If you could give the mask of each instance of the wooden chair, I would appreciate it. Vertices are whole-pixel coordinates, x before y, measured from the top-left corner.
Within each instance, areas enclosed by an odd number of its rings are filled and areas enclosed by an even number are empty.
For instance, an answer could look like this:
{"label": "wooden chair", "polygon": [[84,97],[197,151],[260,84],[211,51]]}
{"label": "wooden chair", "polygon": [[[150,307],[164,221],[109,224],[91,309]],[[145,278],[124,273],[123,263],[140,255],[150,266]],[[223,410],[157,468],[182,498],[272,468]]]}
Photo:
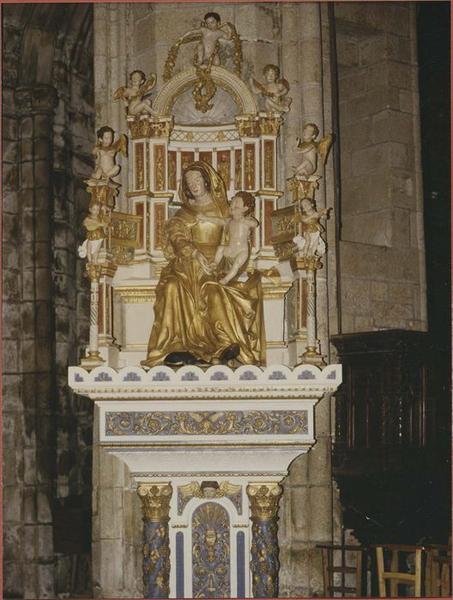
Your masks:
{"label": "wooden chair", "polygon": [[445,545],[429,545],[427,548],[427,556],[425,572],[425,595],[428,597],[451,597],[452,593],[451,578],[452,572],[451,565],[452,561],[451,550],[451,546]]}
{"label": "wooden chair", "polygon": [[[421,597],[422,583],[422,557],[424,550],[424,546],[411,546],[407,545],[387,544],[389,545],[376,546],[377,576],[378,574],[379,595],[381,598],[390,597],[398,597],[398,586],[402,584],[414,587],[413,597]],[[402,571],[402,561],[410,554],[415,554],[415,559],[414,572]],[[385,563],[385,553],[391,553],[390,568],[386,570]],[[387,593],[386,586],[386,581],[390,581],[390,594]]]}
{"label": "wooden chair", "polygon": [[[363,596],[362,583],[364,578],[362,578],[362,570],[365,563],[363,556],[366,549],[362,546],[352,545],[322,544],[316,546],[322,551],[323,567],[324,596],[328,597],[332,597],[336,594],[342,597],[348,596],[359,597]],[[341,584],[337,585],[335,579],[335,574],[341,574]],[[349,564],[349,558],[353,559],[355,566]],[[354,582],[353,586],[347,579],[350,578]]]}

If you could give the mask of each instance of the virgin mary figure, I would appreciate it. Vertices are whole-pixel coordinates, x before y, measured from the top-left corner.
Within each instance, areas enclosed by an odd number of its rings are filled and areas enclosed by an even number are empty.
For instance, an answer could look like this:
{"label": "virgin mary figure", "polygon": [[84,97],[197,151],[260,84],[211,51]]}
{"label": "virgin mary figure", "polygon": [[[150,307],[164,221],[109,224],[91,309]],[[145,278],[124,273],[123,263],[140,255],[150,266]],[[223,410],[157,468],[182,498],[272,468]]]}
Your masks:
{"label": "virgin mary figure", "polygon": [[183,205],[165,225],[164,236],[164,253],[169,262],[162,272],[156,290],[156,299],[154,307],[154,322],[149,341],[147,357],[141,364],[151,367],[163,363],[174,365],[186,363],[211,364],[237,359],[240,363],[260,365],[265,364],[265,342],[262,295],[260,277],[256,272],[245,281],[235,280],[224,286],[218,282],[219,275],[213,273],[212,264],[216,251],[222,239],[223,227],[219,222],[199,220],[198,216],[224,218],[229,217],[229,207],[223,180],[209,164],[202,162],[194,162],[186,168],[182,177],[180,197]]}

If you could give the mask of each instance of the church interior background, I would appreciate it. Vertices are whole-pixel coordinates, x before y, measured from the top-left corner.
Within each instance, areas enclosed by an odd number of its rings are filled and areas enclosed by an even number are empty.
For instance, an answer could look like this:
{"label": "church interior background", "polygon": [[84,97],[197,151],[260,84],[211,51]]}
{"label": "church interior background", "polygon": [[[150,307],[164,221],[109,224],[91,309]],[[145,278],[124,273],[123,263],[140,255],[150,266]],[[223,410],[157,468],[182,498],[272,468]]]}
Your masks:
{"label": "church interior background", "polygon": [[[5,598],[105,597],[309,597],[325,595],[321,545],[448,544],[451,529],[450,436],[450,155],[449,2],[241,3],[2,4],[3,50],[3,331],[3,573]],[[364,591],[377,595],[376,581],[370,576]]]}

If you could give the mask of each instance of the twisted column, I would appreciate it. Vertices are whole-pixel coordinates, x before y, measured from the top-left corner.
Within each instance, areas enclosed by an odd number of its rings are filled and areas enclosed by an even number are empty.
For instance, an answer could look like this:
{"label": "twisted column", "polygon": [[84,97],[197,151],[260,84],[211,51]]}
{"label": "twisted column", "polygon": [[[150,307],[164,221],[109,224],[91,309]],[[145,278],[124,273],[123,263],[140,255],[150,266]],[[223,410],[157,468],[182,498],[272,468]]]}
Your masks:
{"label": "twisted column", "polygon": [[168,524],[169,520],[170,501],[172,494],[171,484],[141,484],[137,491],[142,503],[143,519],[143,570],[144,598],[169,598],[170,559],[169,536]]}
{"label": "twisted column", "polygon": [[320,366],[325,364],[323,357],[317,349],[317,335],[316,312],[316,272],[317,268],[315,264],[306,268],[307,278],[307,346],[306,350],[302,356],[304,362],[316,364]]}
{"label": "twisted column", "polygon": [[95,366],[104,362],[99,353],[99,296],[99,282],[101,275],[101,265],[91,263],[86,264],[86,269],[90,282],[90,316],[89,343],[88,352],[86,358],[82,359],[81,364],[88,366]]}
{"label": "twisted column", "polygon": [[247,494],[249,498],[251,512],[252,530],[251,564],[253,597],[259,598],[270,597],[274,598],[278,596],[278,581],[279,563],[278,556],[279,552],[277,535],[278,531],[277,523],[278,519],[278,503],[284,489],[277,483],[251,484],[247,486]]}

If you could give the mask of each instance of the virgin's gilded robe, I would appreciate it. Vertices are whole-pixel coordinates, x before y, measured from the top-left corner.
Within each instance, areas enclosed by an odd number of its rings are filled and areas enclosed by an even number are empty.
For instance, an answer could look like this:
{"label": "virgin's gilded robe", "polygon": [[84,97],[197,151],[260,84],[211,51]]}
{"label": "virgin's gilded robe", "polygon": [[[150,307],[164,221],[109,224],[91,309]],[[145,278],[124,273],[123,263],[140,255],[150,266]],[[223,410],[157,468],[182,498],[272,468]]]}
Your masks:
{"label": "virgin's gilded robe", "polygon": [[207,275],[193,253],[197,249],[211,262],[221,241],[223,226],[208,222],[199,222],[196,215],[219,217],[218,207],[212,202],[201,207],[184,205],[166,225],[165,234],[165,252],[170,263],[163,269],[156,291],[156,301],[154,306],[155,318],[149,342],[147,358],[142,364],[152,366],[163,362],[166,356],[172,352],[186,351],[207,362],[220,357],[223,351],[232,344],[240,344],[239,361],[245,364],[265,365],[265,342],[261,283],[259,274],[253,275],[244,283],[236,282],[226,286],[219,284],[212,275]]}

